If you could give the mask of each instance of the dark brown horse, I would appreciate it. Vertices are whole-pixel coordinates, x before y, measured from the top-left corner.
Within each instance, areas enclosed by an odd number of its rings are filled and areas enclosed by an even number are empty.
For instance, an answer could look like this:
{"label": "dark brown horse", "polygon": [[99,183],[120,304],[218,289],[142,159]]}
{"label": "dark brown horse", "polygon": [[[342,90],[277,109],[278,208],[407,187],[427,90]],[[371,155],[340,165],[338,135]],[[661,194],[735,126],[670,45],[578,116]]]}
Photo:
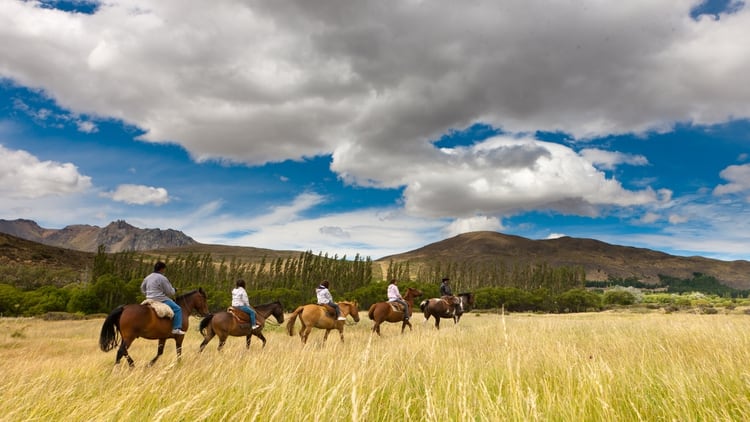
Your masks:
{"label": "dark brown horse", "polygon": [[[325,306],[316,304],[309,304],[298,307],[290,316],[287,325],[287,331],[290,336],[294,336],[295,324],[298,315],[301,324],[301,328],[299,334],[303,344],[307,341],[309,335],[313,327],[326,330],[324,336],[323,341],[325,342],[331,330],[336,329],[339,331],[341,341],[344,341],[343,331],[345,321],[336,319],[334,311],[329,312]],[[337,303],[341,311],[341,316],[346,317],[350,315],[357,324],[360,320],[358,304],[356,301],[352,302],[343,301]]]}
{"label": "dark brown horse", "polygon": [[218,351],[222,350],[228,336],[246,336],[246,348],[250,349],[251,339],[254,334],[262,341],[262,347],[266,346],[266,339],[262,332],[266,319],[273,315],[279,324],[284,323],[284,312],[282,304],[278,301],[252,307],[256,312],[256,322],[260,327],[252,331],[250,324],[240,323],[232,313],[225,311],[220,312],[206,316],[200,323],[199,329],[204,338],[199,350],[202,352],[205,347],[214,336],[218,336],[219,340]]}
{"label": "dark brown horse", "polygon": [[420,303],[420,308],[423,312],[425,317],[424,324],[428,321],[430,316],[434,317],[435,323],[435,327],[439,330],[440,318],[450,318],[454,320],[454,324],[457,324],[464,313],[469,311],[474,303],[474,297],[473,293],[462,293],[457,296],[446,296],[439,298],[434,298],[428,299]]}
{"label": "dark brown horse", "polygon": [[[407,324],[412,331],[411,323],[407,320],[404,320],[404,311],[394,309],[394,304],[397,306],[396,302],[377,302],[370,307],[368,313],[369,319],[374,321],[372,331],[380,335],[380,325],[384,322],[402,322],[401,333],[403,333]],[[409,316],[414,306],[414,299],[418,297],[422,296],[422,292],[417,289],[409,287],[403,297],[404,301],[409,305]]]}
{"label": "dark brown horse", "polygon": [[[117,354],[115,364],[119,364],[122,357],[125,357],[131,367],[135,364],[128,353],[128,349],[134,340],[139,337],[158,341],[157,355],[148,363],[152,366],[163,353],[166,340],[174,337],[176,344],[176,356],[180,357],[184,335],[172,335],[172,322],[170,318],[159,317],[151,306],[138,304],[120,305],[109,314],[102,325],[99,342],[102,351],[107,352],[120,345]],[[175,301],[182,309],[182,330],[187,331],[189,324],[189,318],[194,311],[203,316],[208,315],[207,294],[200,288],[177,297]]]}

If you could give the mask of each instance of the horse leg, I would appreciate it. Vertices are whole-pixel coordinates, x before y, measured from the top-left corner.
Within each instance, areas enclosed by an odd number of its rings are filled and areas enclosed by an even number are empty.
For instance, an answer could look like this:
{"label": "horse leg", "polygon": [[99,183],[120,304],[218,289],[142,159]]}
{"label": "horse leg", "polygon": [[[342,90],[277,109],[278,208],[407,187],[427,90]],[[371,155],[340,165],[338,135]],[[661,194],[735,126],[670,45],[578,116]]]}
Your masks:
{"label": "horse leg", "polygon": [[409,320],[404,320],[402,324],[402,328],[401,333],[403,334],[407,325],[409,326],[411,332],[412,330],[412,326]]}
{"label": "horse leg", "polygon": [[380,323],[376,321],[375,322],[373,326],[372,331],[373,332],[374,332],[381,336],[380,329]]}
{"label": "horse leg", "polygon": [[226,342],[228,335],[227,333],[223,333],[219,334],[219,342],[218,349],[216,350],[220,351],[222,350]]}
{"label": "horse leg", "polygon": [[264,348],[266,344],[266,339],[262,332],[259,332],[255,334],[262,342],[262,348]]}
{"label": "horse leg", "polygon": [[203,351],[205,347],[215,335],[214,331],[210,329],[209,329],[204,337],[204,339],[201,344],[200,347],[199,352]]}
{"label": "horse leg", "polygon": [[251,340],[252,334],[246,336],[246,349],[249,349],[251,344]]}
{"label": "horse leg", "polygon": [[175,338],[176,346],[176,358],[179,360],[181,357],[182,345],[184,338],[184,336],[178,336]]}
{"label": "horse leg", "polygon": [[134,367],[134,361],[129,355],[127,350],[129,346],[132,342],[132,340],[127,341],[123,339],[117,352],[115,365],[120,363],[122,357],[125,357],[130,367]]}
{"label": "horse leg", "polygon": [[332,329],[326,329],[325,332],[323,339],[324,344],[325,343],[331,330]]}
{"label": "horse leg", "polygon": [[343,333],[344,329],[343,328],[343,324],[341,324],[340,326],[339,324],[338,330],[340,335],[340,339],[343,344],[344,341],[344,337]]}
{"label": "horse leg", "polygon": [[159,358],[163,353],[166,340],[167,339],[159,339],[158,341],[157,352],[156,356],[150,361],[149,366],[152,366]]}
{"label": "horse leg", "polygon": [[435,316],[435,327],[439,330],[440,326],[439,328],[440,322],[440,318],[439,316]]}
{"label": "horse leg", "polygon": [[306,344],[306,342],[311,331],[313,326],[311,325],[307,325],[309,326],[305,326],[300,332],[300,334],[303,344]]}

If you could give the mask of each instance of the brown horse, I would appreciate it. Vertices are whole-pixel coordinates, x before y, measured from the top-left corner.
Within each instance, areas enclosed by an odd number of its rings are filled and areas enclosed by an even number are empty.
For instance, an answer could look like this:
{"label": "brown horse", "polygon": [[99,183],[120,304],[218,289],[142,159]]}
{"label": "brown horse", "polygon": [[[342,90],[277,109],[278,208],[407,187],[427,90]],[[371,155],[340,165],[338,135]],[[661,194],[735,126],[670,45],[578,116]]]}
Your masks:
{"label": "brown horse", "polygon": [[[407,320],[404,320],[404,311],[400,310],[396,310],[393,306],[401,306],[393,302],[377,302],[370,307],[368,313],[369,319],[374,321],[372,331],[380,335],[380,325],[384,322],[402,322],[401,333],[403,333],[407,324],[412,331],[411,323]],[[422,296],[422,292],[417,289],[409,287],[403,297],[404,301],[409,305],[409,316],[414,306],[413,300],[417,297]]]}
{"label": "brown horse", "polygon": [[266,346],[266,339],[262,332],[266,319],[273,315],[279,324],[284,323],[284,312],[282,304],[278,301],[274,302],[252,307],[256,312],[256,322],[260,327],[251,331],[250,323],[244,324],[239,322],[236,317],[229,312],[225,311],[220,312],[206,316],[200,323],[199,329],[204,338],[199,350],[202,352],[205,347],[213,337],[218,335],[219,339],[218,351],[221,351],[224,346],[228,336],[246,336],[246,348],[249,350],[252,336],[253,334],[262,341],[262,347]]}
{"label": "brown horse", "polygon": [[[152,366],[163,353],[166,339],[174,338],[176,343],[176,356],[180,357],[184,335],[172,335],[172,322],[170,318],[160,318],[151,306],[138,304],[120,305],[109,314],[102,325],[99,342],[102,351],[107,352],[113,349],[119,344],[115,364],[119,364],[122,357],[125,357],[131,367],[135,365],[128,353],[128,349],[134,340],[139,337],[158,341],[157,355],[148,363]],[[189,324],[189,317],[195,311],[202,316],[208,315],[207,294],[200,288],[177,297],[175,301],[182,309],[183,318],[181,327],[183,331],[187,331]]]}
{"label": "brown horse", "polygon": [[457,296],[444,297],[427,299],[420,303],[420,308],[423,312],[425,317],[424,324],[428,321],[431,315],[435,320],[435,327],[439,330],[440,318],[450,318],[454,320],[454,324],[458,323],[463,313],[469,311],[474,303],[474,297],[473,293],[462,293]]}
{"label": "brown horse", "polygon": [[[313,327],[326,330],[323,340],[325,342],[331,330],[336,329],[339,331],[341,341],[344,342],[343,330],[345,321],[341,320],[337,320],[334,312],[323,305],[313,304],[309,304],[298,307],[290,316],[287,325],[287,331],[290,336],[294,336],[295,324],[298,315],[301,324],[301,328],[299,334],[303,344],[307,341],[309,335]],[[341,312],[341,316],[346,317],[350,315],[357,324],[360,320],[358,305],[356,301],[353,302],[344,301],[338,302]]]}

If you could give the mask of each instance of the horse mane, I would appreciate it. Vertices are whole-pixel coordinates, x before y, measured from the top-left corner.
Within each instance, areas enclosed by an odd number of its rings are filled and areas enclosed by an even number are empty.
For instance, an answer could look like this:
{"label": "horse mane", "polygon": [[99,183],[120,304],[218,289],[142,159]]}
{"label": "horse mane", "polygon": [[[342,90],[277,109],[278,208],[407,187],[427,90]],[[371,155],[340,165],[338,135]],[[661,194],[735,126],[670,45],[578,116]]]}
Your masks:
{"label": "horse mane", "polygon": [[180,301],[178,300],[184,299],[200,291],[198,289],[194,289],[196,290],[193,290],[178,296],[175,299],[175,301]]}

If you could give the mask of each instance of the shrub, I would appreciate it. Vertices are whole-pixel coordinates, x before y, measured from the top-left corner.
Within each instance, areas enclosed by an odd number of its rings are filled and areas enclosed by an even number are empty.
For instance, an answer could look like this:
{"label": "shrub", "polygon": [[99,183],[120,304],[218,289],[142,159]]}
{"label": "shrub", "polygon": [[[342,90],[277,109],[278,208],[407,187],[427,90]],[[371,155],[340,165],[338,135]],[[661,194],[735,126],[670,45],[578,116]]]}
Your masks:
{"label": "shrub", "polygon": [[584,312],[588,310],[599,310],[601,307],[601,297],[595,293],[582,289],[573,289],[563,293],[557,297],[558,311],[563,313],[572,312]]}
{"label": "shrub", "polygon": [[636,301],[635,296],[630,292],[625,290],[617,289],[613,289],[604,293],[602,301],[605,305],[633,305]]}

